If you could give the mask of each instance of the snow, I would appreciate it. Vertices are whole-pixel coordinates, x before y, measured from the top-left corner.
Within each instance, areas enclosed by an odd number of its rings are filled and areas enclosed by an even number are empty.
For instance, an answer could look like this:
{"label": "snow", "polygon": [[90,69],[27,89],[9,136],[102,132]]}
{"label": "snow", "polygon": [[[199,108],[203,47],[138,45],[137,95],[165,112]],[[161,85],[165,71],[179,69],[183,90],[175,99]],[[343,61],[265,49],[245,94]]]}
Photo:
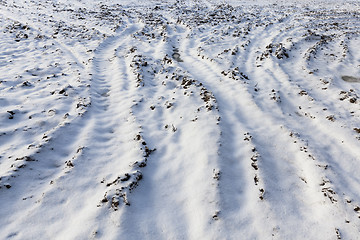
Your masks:
{"label": "snow", "polygon": [[26,1],[0,0],[0,239],[356,239],[360,237],[360,180],[357,169],[360,162],[360,37],[360,5],[358,1],[309,0],[305,1],[247,1],[219,0],[143,1],[111,0],[98,1],[80,0],[54,0]]}

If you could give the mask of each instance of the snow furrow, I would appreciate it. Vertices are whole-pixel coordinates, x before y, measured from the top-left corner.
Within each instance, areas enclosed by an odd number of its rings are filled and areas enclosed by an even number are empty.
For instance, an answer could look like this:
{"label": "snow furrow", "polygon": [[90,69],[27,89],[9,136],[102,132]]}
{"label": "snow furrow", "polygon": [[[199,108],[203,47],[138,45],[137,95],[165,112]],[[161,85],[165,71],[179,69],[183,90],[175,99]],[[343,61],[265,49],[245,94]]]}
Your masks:
{"label": "snow furrow", "polygon": [[26,1],[0,0],[0,167],[0,239],[11,239],[120,239],[358,239],[360,225],[360,179],[357,172],[360,156],[360,70],[360,27],[359,2],[345,0],[338,2],[327,0],[282,2],[278,1],[187,0],[149,1],[106,0],[99,2],[88,0],[32,0]]}

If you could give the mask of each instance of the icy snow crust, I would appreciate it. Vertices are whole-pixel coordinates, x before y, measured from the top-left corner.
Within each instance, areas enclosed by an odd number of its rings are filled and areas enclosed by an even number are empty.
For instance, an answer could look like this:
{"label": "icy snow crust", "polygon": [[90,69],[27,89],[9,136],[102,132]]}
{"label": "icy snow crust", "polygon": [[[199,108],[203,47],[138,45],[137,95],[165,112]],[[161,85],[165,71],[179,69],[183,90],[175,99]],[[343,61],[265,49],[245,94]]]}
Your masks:
{"label": "icy snow crust", "polygon": [[0,239],[360,239],[360,179],[359,175],[360,153],[360,6],[358,1],[265,1],[118,1],[50,0],[22,1],[0,0]]}

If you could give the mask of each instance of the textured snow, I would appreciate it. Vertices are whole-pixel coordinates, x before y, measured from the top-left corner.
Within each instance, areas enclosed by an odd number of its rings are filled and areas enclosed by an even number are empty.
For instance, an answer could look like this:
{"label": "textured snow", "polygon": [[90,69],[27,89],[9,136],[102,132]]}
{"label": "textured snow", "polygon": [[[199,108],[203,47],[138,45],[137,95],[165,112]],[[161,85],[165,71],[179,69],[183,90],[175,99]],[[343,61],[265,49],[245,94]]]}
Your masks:
{"label": "textured snow", "polygon": [[360,5],[358,1],[271,1],[199,0],[195,1],[49,0],[28,1],[0,0],[0,239],[360,239],[360,180],[358,168],[360,161]]}

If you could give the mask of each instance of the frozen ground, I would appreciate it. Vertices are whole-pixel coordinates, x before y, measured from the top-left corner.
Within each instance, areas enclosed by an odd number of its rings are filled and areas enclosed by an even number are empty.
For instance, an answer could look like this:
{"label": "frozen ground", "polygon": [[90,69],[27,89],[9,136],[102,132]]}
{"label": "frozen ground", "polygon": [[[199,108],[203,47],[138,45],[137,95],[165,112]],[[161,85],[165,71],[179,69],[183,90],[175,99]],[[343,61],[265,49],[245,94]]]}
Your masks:
{"label": "frozen ground", "polygon": [[0,0],[0,239],[359,239],[360,233],[360,16],[360,2],[354,1],[209,1],[35,0]]}

